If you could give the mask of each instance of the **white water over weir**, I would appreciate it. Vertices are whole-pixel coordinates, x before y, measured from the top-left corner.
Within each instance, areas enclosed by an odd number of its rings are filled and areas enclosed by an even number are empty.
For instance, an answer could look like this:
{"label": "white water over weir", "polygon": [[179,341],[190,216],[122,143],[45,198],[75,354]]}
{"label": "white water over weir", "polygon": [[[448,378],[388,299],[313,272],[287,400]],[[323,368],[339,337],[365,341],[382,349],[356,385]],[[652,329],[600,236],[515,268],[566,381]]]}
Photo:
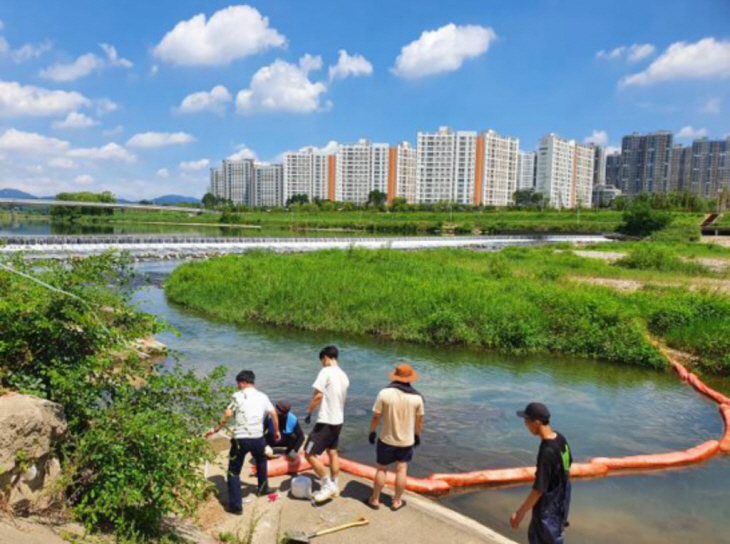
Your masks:
{"label": "white water over weir", "polygon": [[189,258],[202,258],[215,255],[244,252],[256,249],[265,249],[280,252],[296,252],[332,249],[364,248],[371,249],[387,248],[398,249],[425,249],[449,247],[455,248],[496,249],[508,246],[530,245],[561,242],[580,243],[609,242],[607,237],[596,235],[515,235],[468,237],[393,237],[371,238],[288,238],[262,237],[258,238],[163,236],[71,236],[55,235],[43,236],[13,235],[0,237],[0,254],[23,253],[32,258],[65,258],[98,254],[110,250],[124,251],[138,259],[149,260]]}

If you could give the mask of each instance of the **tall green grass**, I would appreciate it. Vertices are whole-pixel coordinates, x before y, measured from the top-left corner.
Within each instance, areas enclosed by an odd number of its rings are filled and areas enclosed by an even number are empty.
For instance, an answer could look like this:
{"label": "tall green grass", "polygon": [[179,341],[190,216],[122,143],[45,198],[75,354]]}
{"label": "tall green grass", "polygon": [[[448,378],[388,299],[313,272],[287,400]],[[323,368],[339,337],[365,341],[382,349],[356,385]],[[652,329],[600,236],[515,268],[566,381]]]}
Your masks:
{"label": "tall green grass", "polygon": [[[569,272],[587,267],[608,270],[615,267],[547,249],[514,248],[498,253],[482,253],[463,250],[445,250],[408,252],[355,250],[286,255],[263,252],[186,264],[176,269],[165,285],[170,300],[237,324],[252,321],[311,330],[367,334],[398,340],[443,345],[462,344],[509,352],[548,352],[586,356],[646,367],[660,368],[666,363],[648,340],[649,332],[677,342],[690,351],[699,351],[704,345],[682,331],[708,327],[703,317],[708,312],[724,324],[730,323],[730,304],[726,299],[672,290],[648,293],[621,294],[602,287],[572,283]],[[725,368],[716,348],[707,354],[707,367],[719,372]]]}

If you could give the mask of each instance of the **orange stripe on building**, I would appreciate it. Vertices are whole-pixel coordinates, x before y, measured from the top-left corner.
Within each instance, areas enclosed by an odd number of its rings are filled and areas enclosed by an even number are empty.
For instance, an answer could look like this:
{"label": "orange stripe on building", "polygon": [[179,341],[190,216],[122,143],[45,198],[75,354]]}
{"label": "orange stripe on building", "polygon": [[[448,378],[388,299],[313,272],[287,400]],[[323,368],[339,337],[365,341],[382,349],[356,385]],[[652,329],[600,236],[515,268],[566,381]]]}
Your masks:
{"label": "orange stripe on building", "polygon": [[328,189],[327,194],[330,201],[336,201],[336,155],[328,155]]}
{"label": "orange stripe on building", "polygon": [[483,200],[484,158],[485,160],[485,139],[483,135],[478,135],[476,143],[476,160],[475,169],[474,192],[474,205],[481,205]]}
{"label": "orange stripe on building", "polygon": [[390,205],[397,194],[396,182],[397,178],[397,147],[390,147],[388,154],[388,168],[387,191],[387,203]]}

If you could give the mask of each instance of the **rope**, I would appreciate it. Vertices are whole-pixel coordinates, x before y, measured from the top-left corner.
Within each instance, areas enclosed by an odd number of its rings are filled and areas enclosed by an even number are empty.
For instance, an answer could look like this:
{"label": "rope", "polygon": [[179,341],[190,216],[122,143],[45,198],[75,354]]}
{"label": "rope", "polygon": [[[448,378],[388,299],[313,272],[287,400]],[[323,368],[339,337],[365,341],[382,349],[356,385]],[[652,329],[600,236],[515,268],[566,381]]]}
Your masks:
{"label": "rope", "polygon": [[106,326],[100,317],[96,313],[96,309],[87,301],[77,295],[68,292],[47,283],[29,274],[17,270],[10,266],[0,263],[0,268],[32,281],[49,290],[62,294],[80,301],[91,311],[91,313],[97,320],[106,333],[111,335],[111,331]]}

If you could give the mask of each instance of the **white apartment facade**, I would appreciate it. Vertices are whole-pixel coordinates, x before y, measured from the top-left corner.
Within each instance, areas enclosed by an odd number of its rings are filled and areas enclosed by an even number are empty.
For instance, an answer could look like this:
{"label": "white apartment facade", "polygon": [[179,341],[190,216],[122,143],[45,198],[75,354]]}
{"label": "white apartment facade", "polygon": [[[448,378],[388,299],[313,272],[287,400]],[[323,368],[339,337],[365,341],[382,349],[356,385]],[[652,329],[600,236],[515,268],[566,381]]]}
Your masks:
{"label": "white apartment facade", "polygon": [[536,191],[548,199],[549,206],[556,208],[562,208],[591,207],[594,169],[594,151],[593,147],[578,144],[575,140],[568,140],[561,138],[554,134],[547,134],[541,139],[537,157],[537,164]]}
{"label": "white apartment facade", "polygon": [[479,161],[483,156],[483,165],[481,173],[477,168],[475,175],[477,185],[473,203],[490,206],[501,207],[509,206],[513,200],[513,195],[517,189],[518,179],[519,147],[519,139],[507,136],[501,136],[492,130],[488,130],[477,138],[477,146],[476,157]]}
{"label": "white apartment facade", "polygon": [[255,182],[253,202],[255,207],[280,207],[285,204],[284,195],[284,184],[283,165],[279,164],[255,164]]}
{"label": "white apartment facade", "polygon": [[535,188],[536,160],[536,152],[530,152],[520,151],[518,161],[518,171],[517,190],[530,190]]}
{"label": "white apartment facade", "polygon": [[312,147],[308,147],[297,151],[284,153],[283,165],[284,203],[294,195],[305,194],[312,198],[325,199],[330,198],[328,188],[329,178],[335,174],[330,172],[332,155]]}
{"label": "white apartment facade", "polygon": [[233,160],[225,159],[222,164],[222,170],[223,182],[226,188],[225,192],[229,195],[228,198],[234,205],[254,205],[254,184],[255,176],[253,159]]}
{"label": "white apartment facade", "polygon": [[389,203],[395,197],[403,198],[409,203],[417,203],[417,188],[416,181],[417,159],[416,149],[407,142],[402,142],[390,148],[389,173],[389,182],[387,194]]}

